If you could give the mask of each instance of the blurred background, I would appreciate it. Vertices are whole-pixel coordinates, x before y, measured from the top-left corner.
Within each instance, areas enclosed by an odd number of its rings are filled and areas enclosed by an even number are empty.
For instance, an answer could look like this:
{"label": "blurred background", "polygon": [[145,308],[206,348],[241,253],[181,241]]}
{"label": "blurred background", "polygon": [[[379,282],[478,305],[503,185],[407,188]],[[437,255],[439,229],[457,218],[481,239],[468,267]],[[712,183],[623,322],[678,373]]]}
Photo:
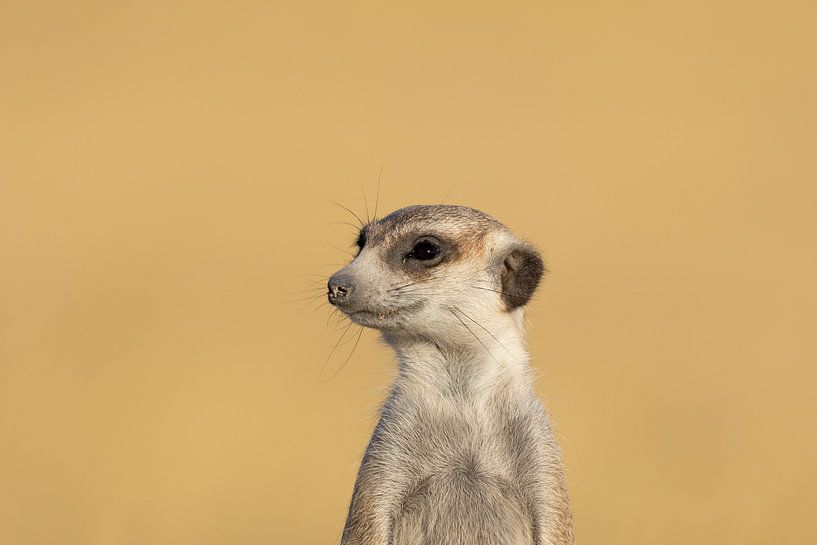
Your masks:
{"label": "blurred background", "polygon": [[557,425],[574,505],[579,544],[801,544],[817,542],[817,243],[817,6],[812,2],[652,2],[564,3],[171,2],[4,2],[0,8],[0,540],[8,544],[282,544],[338,544],[357,467],[394,369],[391,352],[367,329],[346,365],[352,342],[329,354],[341,333],[321,299],[303,299],[350,256],[356,220],[330,200],[371,215],[382,166],[379,214],[410,204],[448,202],[484,209],[542,248],[552,271],[529,309],[531,349],[539,390]]}

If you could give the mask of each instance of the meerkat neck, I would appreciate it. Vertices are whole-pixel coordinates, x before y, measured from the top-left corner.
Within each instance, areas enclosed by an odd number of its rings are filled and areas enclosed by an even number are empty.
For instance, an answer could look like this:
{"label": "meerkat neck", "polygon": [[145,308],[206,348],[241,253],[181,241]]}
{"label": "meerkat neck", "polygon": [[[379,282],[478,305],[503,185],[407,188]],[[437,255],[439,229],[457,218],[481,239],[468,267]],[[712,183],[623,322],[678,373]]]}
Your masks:
{"label": "meerkat neck", "polygon": [[399,367],[396,383],[418,386],[425,396],[436,392],[444,395],[456,390],[459,394],[468,393],[474,396],[484,395],[497,388],[518,387],[522,389],[533,388],[521,320],[513,319],[505,322],[496,322],[487,327],[474,323],[468,324],[468,335],[436,339],[412,339],[386,338],[387,342],[395,349]]}

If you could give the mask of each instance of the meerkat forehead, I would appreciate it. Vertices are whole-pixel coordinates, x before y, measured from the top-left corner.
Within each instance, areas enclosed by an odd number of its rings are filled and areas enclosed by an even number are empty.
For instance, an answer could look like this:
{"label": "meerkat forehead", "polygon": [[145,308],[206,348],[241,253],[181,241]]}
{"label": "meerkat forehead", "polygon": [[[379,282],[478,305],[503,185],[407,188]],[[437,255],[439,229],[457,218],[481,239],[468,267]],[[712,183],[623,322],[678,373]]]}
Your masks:
{"label": "meerkat forehead", "polygon": [[434,234],[446,235],[455,239],[462,243],[480,243],[487,234],[498,232],[507,233],[508,229],[500,222],[482,211],[468,207],[452,205],[415,205],[396,210],[383,218],[370,223],[361,229],[361,237],[368,244],[375,245],[385,243],[411,235]]}

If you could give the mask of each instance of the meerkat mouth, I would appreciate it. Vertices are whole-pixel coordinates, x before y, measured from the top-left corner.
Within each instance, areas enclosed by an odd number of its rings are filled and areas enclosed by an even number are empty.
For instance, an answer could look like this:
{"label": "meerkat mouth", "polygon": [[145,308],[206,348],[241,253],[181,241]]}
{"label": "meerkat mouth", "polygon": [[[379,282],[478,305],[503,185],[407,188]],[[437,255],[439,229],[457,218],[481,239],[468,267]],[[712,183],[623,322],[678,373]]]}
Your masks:
{"label": "meerkat mouth", "polygon": [[379,309],[362,309],[347,313],[347,316],[354,322],[360,325],[377,328],[390,324],[394,319],[417,310],[425,304],[421,301],[397,308]]}
{"label": "meerkat mouth", "polygon": [[382,320],[392,317],[400,313],[404,309],[382,309],[380,310],[360,310],[349,313],[348,316],[353,319],[356,317],[368,318]]}
{"label": "meerkat mouth", "polygon": [[387,319],[396,313],[393,311],[382,311],[361,310],[349,313],[347,315],[351,321],[359,325],[375,328],[381,327],[385,323]]}
{"label": "meerkat mouth", "polygon": [[360,315],[374,317],[381,320],[395,313],[393,311],[376,311],[362,310],[349,313],[349,317],[360,316]]}

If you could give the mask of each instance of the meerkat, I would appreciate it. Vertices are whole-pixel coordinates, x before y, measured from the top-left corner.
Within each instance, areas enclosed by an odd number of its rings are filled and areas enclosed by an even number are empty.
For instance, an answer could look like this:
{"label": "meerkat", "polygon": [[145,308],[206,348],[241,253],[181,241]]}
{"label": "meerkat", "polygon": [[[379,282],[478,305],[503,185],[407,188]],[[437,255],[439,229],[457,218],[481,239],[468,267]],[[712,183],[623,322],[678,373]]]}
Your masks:
{"label": "meerkat", "polygon": [[405,207],[362,227],[357,242],[359,251],[352,261],[328,279],[328,301],[359,325],[376,329],[396,353],[399,368],[358,471],[341,545],[561,545],[574,543],[571,511],[559,448],[548,416],[534,390],[525,343],[523,312],[546,270],[539,252],[494,218],[476,209],[450,205]]}

